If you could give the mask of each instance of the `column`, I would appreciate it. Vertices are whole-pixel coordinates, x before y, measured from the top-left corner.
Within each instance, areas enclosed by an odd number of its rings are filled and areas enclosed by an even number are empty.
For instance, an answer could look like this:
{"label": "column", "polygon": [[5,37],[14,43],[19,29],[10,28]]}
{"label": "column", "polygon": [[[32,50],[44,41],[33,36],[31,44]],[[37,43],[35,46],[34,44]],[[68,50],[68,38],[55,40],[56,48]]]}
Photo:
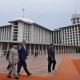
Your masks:
{"label": "column", "polygon": [[2,43],[0,43],[0,57],[2,54]]}
{"label": "column", "polygon": [[34,45],[34,55],[35,53],[35,43]]}
{"label": "column", "polygon": [[9,41],[10,32],[9,34],[10,30],[8,27],[8,39]]}
{"label": "column", "polygon": [[3,27],[2,29],[2,41],[3,39]]}
{"label": "column", "polygon": [[59,45],[58,47],[57,51],[58,49],[57,54],[59,54]]}
{"label": "column", "polygon": [[2,42],[1,44],[1,51],[2,49]]}
{"label": "column", "polygon": [[62,47],[62,55],[63,53],[63,45]]}
{"label": "column", "polygon": [[29,49],[29,53],[31,56],[31,45],[30,43]]}
{"label": "column", "polygon": [[62,46],[60,46],[60,54],[62,54]]}
{"label": "column", "polygon": [[9,49],[9,43],[7,43],[7,52]]}
{"label": "column", "polygon": [[65,53],[65,45],[64,47],[64,55]]}
{"label": "column", "polygon": [[65,45],[65,53],[67,53],[67,50]]}
{"label": "column", "polygon": [[76,53],[76,47],[74,47],[74,53]]}
{"label": "column", "polygon": [[4,28],[4,39],[4,41],[6,37],[6,33],[5,32],[6,32],[6,28]]}
{"label": "column", "polygon": [[38,54],[40,51],[40,45],[38,43]]}
{"label": "column", "polygon": [[63,46],[63,55],[65,53],[64,49],[66,49],[64,47],[66,46]]}
{"label": "column", "polygon": [[46,55],[47,53],[47,44],[46,46]]}
{"label": "column", "polygon": [[[10,28],[9,26],[8,31],[9,29],[8,34],[8,40],[11,40],[12,40],[13,35],[12,30],[10,34],[10,29],[13,27]],[[11,39],[10,39],[10,38],[11,38]]]}
{"label": "column", "polygon": [[73,47],[73,54],[74,52],[74,45]]}
{"label": "column", "polygon": [[2,27],[1,29],[1,41],[2,39]]}
{"label": "column", "polygon": [[42,46],[42,55],[43,53],[43,44]]}
{"label": "column", "polygon": [[3,37],[2,35],[4,41],[4,27],[3,29]]}
{"label": "column", "polygon": [[8,40],[6,39],[7,37],[6,38],[7,32],[6,28],[8,27],[5,27],[5,40]]}
{"label": "column", "polygon": [[70,47],[68,47],[68,55],[70,52]]}
{"label": "column", "polygon": [[56,53],[56,45],[55,47],[55,55]]}

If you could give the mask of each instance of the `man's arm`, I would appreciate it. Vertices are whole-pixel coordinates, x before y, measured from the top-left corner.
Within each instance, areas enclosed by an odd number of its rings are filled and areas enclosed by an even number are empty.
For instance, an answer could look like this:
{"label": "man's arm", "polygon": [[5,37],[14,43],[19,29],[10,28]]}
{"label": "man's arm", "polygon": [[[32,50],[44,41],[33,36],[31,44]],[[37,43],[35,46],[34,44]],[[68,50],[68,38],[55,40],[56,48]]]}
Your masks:
{"label": "man's arm", "polygon": [[18,51],[19,49],[19,52],[22,48],[22,45],[20,43]]}
{"label": "man's arm", "polygon": [[55,52],[52,50],[48,50],[48,57],[52,58],[50,59],[55,59]]}
{"label": "man's arm", "polygon": [[13,62],[13,51],[11,49],[9,52],[9,63],[12,64]]}
{"label": "man's arm", "polygon": [[9,49],[6,56],[6,60],[8,60],[9,56]]}

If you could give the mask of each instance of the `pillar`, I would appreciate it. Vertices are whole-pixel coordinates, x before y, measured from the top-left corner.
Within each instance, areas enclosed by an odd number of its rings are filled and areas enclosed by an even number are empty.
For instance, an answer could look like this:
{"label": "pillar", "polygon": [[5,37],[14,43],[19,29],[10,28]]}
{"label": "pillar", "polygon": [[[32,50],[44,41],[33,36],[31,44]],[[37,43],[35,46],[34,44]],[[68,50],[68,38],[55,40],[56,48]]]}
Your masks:
{"label": "pillar", "polygon": [[31,54],[31,45],[30,43],[29,50],[29,54]]}
{"label": "pillar", "polygon": [[63,46],[63,55],[64,53],[64,47],[66,46]]}
{"label": "pillar", "polygon": [[40,45],[38,43],[38,53],[40,53]]}
{"label": "pillar", "polygon": [[47,44],[46,46],[46,51],[45,51],[47,55]]}
{"label": "pillar", "polygon": [[56,54],[59,54],[59,45],[57,51],[58,49],[58,53]]}
{"label": "pillar", "polygon": [[43,53],[43,44],[42,46],[42,55]]}
{"label": "pillar", "polygon": [[55,48],[55,55],[57,53],[56,50],[56,45]]}
{"label": "pillar", "polygon": [[34,55],[35,53],[35,43],[34,45]]}
{"label": "pillar", "polygon": [[7,52],[9,49],[9,43],[7,43]]}
{"label": "pillar", "polygon": [[0,45],[0,57],[2,54],[2,42]]}

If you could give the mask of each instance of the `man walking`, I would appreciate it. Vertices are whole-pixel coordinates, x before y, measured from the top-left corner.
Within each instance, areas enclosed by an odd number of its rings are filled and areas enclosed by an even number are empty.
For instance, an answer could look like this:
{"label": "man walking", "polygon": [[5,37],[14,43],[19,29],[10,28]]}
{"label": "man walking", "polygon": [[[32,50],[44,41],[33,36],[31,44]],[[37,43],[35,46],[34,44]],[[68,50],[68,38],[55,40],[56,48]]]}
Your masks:
{"label": "man walking", "polygon": [[[14,46],[10,46],[10,48],[7,53],[6,58],[6,62],[9,58],[9,50]],[[7,68],[9,71],[10,67],[10,64],[8,64]]]}
{"label": "man walking", "polygon": [[23,40],[21,45],[19,47],[19,57],[18,70],[17,71],[19,76],[20,76],[19,73],[22,66],[23,66],[24,69],[28,76],[32,75],[31,74],[28,70],[27,68],[26,59],[28,55],[28,48],[26,44],[26,42],[27,41]]}
{"label": "man walking", "polygon": [[16,68],[16,64],[18,63],[19,59],[18,55],[17,44],[12,45],[14,46],[9,50],[9,55],[8,59],[9,61],[10,67],[9,71],[7,75],[8,78],[12,78],[10,76],[13,71],[13,74],[15,78],[15,79],[19,79],[18,76],[18,74]]}
{"label": "man walking", "polygon": [[[53,48],[53,45],[51,44],[49,45],[48,54],[48,72],[51,72],[51,66],[53,71],[55,68],[56,63],[55,56],[55,52]],[[52,65],[53,65],[53,66],[52,67]]]}

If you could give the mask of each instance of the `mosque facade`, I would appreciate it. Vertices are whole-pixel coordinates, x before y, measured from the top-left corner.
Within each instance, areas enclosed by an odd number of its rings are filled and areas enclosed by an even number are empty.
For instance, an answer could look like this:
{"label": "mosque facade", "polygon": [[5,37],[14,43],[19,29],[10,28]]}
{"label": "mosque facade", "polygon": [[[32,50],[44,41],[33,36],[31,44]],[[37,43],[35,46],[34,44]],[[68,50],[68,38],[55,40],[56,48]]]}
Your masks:
{"label": "mosque facade", "polygon": [[42,26],[27,18],[19,18],[9,21],[9,24],[7,25],[0,26],[0,53],[1,53],[0,55],[3,54],[3,50],[4,52],[8,50],[11,44],[12,45],[14,43],[18,43],[18,44],[22,42],[22,40],[26,40],[27,44],[29,48],[29,54],[34,54],[36,50],[37,52],[38,50],[39,54],[46,54],[47,52],[48,46],[49,44],[53,44],[55,49],[55,53],[57,54],[66,53],[79,53],[80,51],[79,46],[80,48],[80,14],[76,12],[72,15],[71,22],[72,20],[72,24],[68,26],[63,27],[53,30],[48,29]]}

